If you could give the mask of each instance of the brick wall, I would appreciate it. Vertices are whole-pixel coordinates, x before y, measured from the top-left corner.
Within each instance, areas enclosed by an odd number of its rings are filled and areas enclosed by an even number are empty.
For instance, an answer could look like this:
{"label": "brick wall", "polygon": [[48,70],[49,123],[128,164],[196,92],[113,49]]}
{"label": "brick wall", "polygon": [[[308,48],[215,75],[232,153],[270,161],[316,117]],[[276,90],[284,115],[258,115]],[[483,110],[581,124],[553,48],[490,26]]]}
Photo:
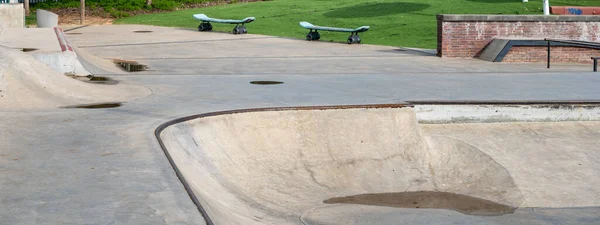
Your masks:
{"label": "brick wall", "polygon": [[[438,15],[438,56],[452,58],[470,58],[477,57],[488,44],[496,37],[507,38],[523,38],[542,39],[547,38],[566,39],[588,41],[600,41],[600,16],[540,16],[536,15],[522,16],[516,15],[512,16],[492,15]],[[514,55],[523,55],[518,51],[532,50],[531,57],[538,56],[540,50],[546,50],[542,47],[521,47],[520,50],[515,50]],[[581,51],[572,49],[555,47],[552,52],[557,51],[557,55]],[[560,53],[560,51],[568,49],[568,52]],[[526,59],[537,62],[538,59]],[[515,56],[512,60],[516,60]]]}
{"label": "brick wall", "polygon": [[[600,50],[594,49],[574,47],[551,47],[551,62],[585,63],[588,64],[592,63],[591,57],[600,57]],[[546,62],[547,58],[547,48],[543,47],[515,46],[506,54],[502,62],[524,62],[539,63]]]}

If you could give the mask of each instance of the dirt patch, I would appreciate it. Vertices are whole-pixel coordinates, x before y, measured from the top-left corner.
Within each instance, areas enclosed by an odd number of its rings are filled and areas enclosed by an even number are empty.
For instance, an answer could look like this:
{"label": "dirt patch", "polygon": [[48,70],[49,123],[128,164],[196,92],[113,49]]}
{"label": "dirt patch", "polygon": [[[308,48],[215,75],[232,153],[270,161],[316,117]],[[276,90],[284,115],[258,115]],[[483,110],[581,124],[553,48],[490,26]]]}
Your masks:
{"label": "dirt patch", "polygon": [[[105,12],[103,8],[96,8],[94,9],[86,8],[86,15],[84,24],[89,25],[105,25],[113,23],[114,19],[109,13]],[[59,15],[59,19],[58,23],[61,25],[80,25],[80,10],[77,8],[61,8],[59,9],[50,9],[48,10],[58,15]]]}
{"label": "dirt patch", "polygon": [[464,195],[445,192],[421,191],[415,192],[383,193],[369,194],[365,194],[327,199],[322,203],[331,204],[341,203],[344,204],[355,204],[381,206],[404,208],[433,208],[453,210],[470,215],[495,216],[514,213],[515,207],[510,206],[483,199]]}

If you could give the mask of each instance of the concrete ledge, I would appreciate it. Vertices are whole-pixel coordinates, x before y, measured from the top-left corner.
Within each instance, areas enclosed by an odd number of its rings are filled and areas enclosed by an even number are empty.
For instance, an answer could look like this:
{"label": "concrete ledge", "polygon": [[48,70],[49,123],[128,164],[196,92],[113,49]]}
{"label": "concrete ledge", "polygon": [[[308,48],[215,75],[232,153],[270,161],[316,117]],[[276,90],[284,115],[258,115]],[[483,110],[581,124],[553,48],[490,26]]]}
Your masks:
{"label": "concrete ledge", "polygon": [[416,114],[419,123],[426,124],[469,123],[492,123],[515,122],[550,122],[573,121],[600,121],[600,101],[490,101],[486,102],[478,101],[416,101],[408,103],[414,106]]}
{"label": "concrete ledge", "polygon": [[3,26],[6,28],[23,28],[25,25],[25,18],[24,20],[25,14],[24,9],[22,4],[15,4],[12,3],[8,4],[0,4],[0,22],[4,24]]}
{"label": "concrete ledge", "polygon": [[600,17],[598,16],[563,15],[557,16],[531,15],[470,15],[448,14],[441,14],[437,15],[437,19],[444,22],[448,21],[459,22],[600,22]]}
{"label": "concrete ledge", "polygon": [[36,9],[37,20],[36,18],[38,28],[50,28],[57,27],[58,25],[58,20],[59,18],[57,14],[52,13],[52,12],[40,9]]}

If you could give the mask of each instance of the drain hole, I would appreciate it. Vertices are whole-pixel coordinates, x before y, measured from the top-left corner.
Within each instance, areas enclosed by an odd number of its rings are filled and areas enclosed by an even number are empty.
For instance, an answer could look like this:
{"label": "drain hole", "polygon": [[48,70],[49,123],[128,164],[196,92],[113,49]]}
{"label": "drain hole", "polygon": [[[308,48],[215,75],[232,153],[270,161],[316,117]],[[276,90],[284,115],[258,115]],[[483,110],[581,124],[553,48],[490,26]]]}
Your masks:
{"label": "drain hole", "polygon": [[277,81],[252,81],[249,83],[257,85],[272,85],[281,84],[285,82]]}
{"label": "drain hole", "polygon": [[134,72],[145,71],[147,68],[147,66],[142,64],[137,63],[139,62],[134,61],[120,60],[116,59],[112,61],[118,65],[124,70],[130,72]]}
{"label": "drain hole", "polygon": [[98,104],[77,105],[64,107],[65,108],[82,108],[89,109],[108,108],[114,108],[122,106],[122,103],[100,103]]}
{"label": "drain hole", "polygon": [[23,48],[22,51],[25,52],[29,52],[39,50],[36,48]]}
{"label": "drain hole", "polygon": [[98,84],[109,85],[114,85],[119,83],[118,81],[111,79],[112,78],[97,76],[89,75],[87,76],[70,76],[74,79],[82,81],[88,83]]}
{"label": "drain hole", "polygon": [[514,213],[516,208],[511,206],[506,205],[483,199],[464,195],[445,192],[423,191],[415,192],[386,193],[366,194],[327,199],[322,203],[331,204],[341,203],[350,204],[356,204],[405,208],[433,208],[453,210],[470,215],[495,216]]}
{"label": "drain hole", "polygon": [[80,35],[83,33],[78,33],[75,32],[71,33],[65,33],[68,35]]}
{"label": "drain hole", "polygon": [[108,81],[112,79],[106,77],[92,76],[91,75],[87,77],[91,78],[88,80],[93,81]]}
{"label": "drain hole", "polygon": [[140,30],[138,31],[132,31],[135,33],[150,33],[154,31],[146,30]]}

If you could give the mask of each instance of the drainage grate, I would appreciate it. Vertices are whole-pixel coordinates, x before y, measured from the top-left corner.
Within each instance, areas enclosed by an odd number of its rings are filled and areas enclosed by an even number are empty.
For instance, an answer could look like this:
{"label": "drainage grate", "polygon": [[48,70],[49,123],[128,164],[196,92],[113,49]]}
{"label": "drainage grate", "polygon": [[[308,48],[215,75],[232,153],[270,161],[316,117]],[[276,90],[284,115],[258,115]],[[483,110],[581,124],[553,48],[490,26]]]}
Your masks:
{"label": "drainage grate", "polygon": [[147,68],[147,66],[139,63],[135,61],[119,60],[113,60],[114,63],[118,65],[123,69],[126,71],[130,72],[134,72],[145,71]]}
{"label": "drainage grate", "polygon": [[285,82],[277,81],[252,81],[249,83],[257,85],[271,85],[282,84]]}

